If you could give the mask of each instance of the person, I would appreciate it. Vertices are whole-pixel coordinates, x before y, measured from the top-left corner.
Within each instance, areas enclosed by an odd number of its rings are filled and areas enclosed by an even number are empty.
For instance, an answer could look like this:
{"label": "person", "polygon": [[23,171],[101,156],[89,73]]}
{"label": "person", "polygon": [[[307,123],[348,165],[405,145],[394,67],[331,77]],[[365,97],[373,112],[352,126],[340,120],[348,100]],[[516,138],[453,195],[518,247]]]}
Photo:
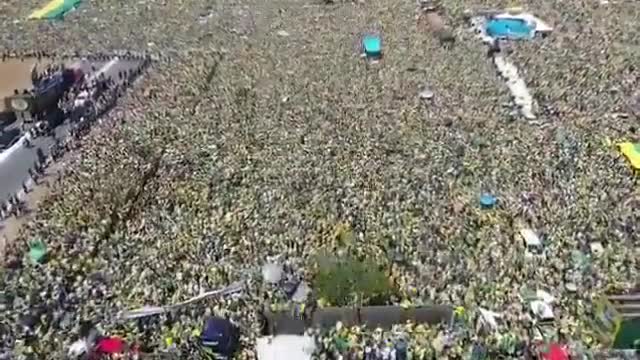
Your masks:
{"label": "person", "polygon": [[36,175],[33,169],[30,167],[28,170],[28,171],[30,178],[34,179],[35,182],[36,178]]}
{"label": "person", "polygon": [[54,145],[52,150],[53,159],[57,161],[61,156],[63,146],[61,141],[60,139],[56,139],[55,141],[55,145]]}
{"label": "person", "polygon": [[14,206],[13,209],[16,216],[20,216],[22,213],[23,208],[24,210],[24,205],[22,200],[18,198],[18,196],[14,194],[12,197],[12,202]]}
{"label": "person", "polygon": [[37,163],[43,164],[46,160],[46,157],[44,153],[41,148],[37,148],[36,153],[37,159]]}
{"label": "person", "polygon": [[488,48],[487,56],[490,58],[497,54],[501,52],[500,44],[498,39],[496,39],[492,41]]}
{"label": "person", "polygon": [[26,131],[26,132],[24,140],[26,147],[30,148],[33,147],[32,140],[32,130],[30,129]]}

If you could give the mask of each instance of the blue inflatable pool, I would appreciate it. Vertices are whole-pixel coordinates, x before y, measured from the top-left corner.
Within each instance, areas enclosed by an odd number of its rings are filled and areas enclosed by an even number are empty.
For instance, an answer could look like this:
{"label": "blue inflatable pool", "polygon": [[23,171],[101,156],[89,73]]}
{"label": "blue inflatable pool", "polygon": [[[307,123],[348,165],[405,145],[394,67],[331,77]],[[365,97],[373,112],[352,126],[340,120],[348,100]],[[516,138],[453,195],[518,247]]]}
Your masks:
{"label": "blue inflatable pool", "polygon": [[486,34],[494,38],[521,39],[529,39],[533,38],[535,31],[534,27],[523,20],[519,19],[492,19],[487,23],[486,30]]}

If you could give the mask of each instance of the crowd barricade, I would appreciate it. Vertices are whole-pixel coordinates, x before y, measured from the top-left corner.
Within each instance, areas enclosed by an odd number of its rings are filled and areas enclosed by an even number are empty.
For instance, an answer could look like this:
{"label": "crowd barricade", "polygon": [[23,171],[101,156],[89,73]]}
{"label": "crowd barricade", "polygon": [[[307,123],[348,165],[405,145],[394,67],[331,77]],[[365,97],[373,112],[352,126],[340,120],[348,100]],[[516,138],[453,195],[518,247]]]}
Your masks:
{"label": "crowd barricade", "polygon": [[365,326],[372,328],[390,329],[393,325],[404,324],[408,321],[418,324],[424,324],[435,325],[440,323],[449,324],[453,320],[454,314],[453,307],[444,305],[435,305],[410,308],[396,306],[335,307],[319,308],[301,313],[294,311],[265,311],[261,314],[264,322],[265,334],[272,335],[288,334],[293,335],[302,335],[307,328],[318,328],[325,329],[335,326],[339,321],[345,326]]}

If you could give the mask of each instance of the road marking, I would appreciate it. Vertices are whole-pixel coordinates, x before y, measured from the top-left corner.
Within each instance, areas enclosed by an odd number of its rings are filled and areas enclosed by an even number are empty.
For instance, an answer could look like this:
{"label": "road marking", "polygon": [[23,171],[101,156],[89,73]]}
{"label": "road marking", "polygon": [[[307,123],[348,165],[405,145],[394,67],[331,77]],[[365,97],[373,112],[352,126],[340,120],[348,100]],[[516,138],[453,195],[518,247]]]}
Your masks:
{"label": "road marking", "polygon": [[[113,67],[119,63],[120,61],[119,57],[116,57],[110,61],[95,72],[90,76],[86,82],[91,83],[95,79],[101,75],[109,71]],[[85,105],[85,104],[89,99],[85,97],[84,99],[74,100],[74,108],[78,108]],[[90,98],[92,98],[95,91],[95,88],[90,90],[85,90],[78,95],[86,95]]]}
{"label": "road marking", "polygon": [[25,134],[9,148],[1,152],[0,153],[0,164],[7,160],[7,159],[21,147],[27,138],[27,134]]}
{"label": "road marking", "polygon": [[116,57],[103,66],[89,77],[89,81],[91,81],[95,79],[101,75],[107,72],[121,60],[117,57]]}

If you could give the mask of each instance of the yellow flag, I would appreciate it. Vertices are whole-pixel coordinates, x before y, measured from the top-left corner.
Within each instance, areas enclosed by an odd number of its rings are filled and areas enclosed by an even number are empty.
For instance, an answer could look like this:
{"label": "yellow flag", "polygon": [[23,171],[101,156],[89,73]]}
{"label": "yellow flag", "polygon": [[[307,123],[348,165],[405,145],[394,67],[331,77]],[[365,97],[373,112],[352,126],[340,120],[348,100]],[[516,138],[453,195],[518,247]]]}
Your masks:
{"label": "yellow flag", "polygon": [[623,142],[618,144],[619,149],[622,154],[628,159],[634,169],[640,170],[640,143]]}

